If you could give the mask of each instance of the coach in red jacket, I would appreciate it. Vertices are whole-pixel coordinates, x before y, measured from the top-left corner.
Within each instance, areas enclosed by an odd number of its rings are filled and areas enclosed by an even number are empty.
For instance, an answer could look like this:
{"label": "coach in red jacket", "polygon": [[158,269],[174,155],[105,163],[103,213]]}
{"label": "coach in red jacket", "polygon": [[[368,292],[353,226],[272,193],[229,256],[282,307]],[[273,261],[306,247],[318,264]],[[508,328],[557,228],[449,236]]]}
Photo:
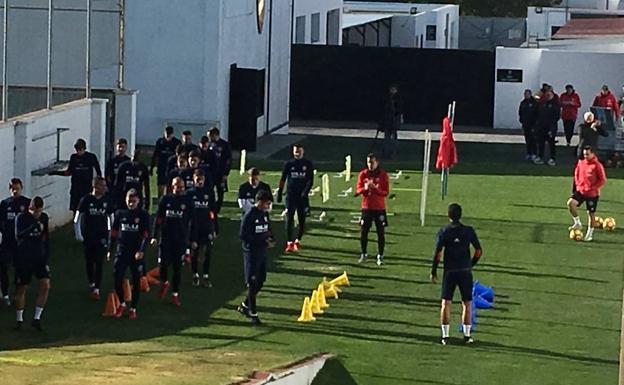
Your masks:
{"label": "coach in red jacket", "polygon": [[613,111],[615,115],[615,119],[619,118],[621,113],[619,105],[617,99],[614,95],[609,89],[607,85],[603,85],[599,94],[595,98],[593,104],[594,107],[598,107],[609,108]]}
{"label": "coach in red jacket", "polygon": [[578,206],[585,202],[588,215],[588,229],[584,240],[588,242],[592,240],[595,223],[595,214],[600,194],[600,190],[606,182],[606,174],[603,166],[599,161],[591,146],[586,146],[583,150],[584,159],[578,161],[575,169],[574,178],[576,189],[570,198],[567,203],[570,212],[573,218],[574,222],[568,230],[581,229],[582,225],[578,215]]}
{"label": "coach in red jacket", "polygon": [[367,168],[363,169],[359,174],[356,189],[356,195],[362,195],[361,209],[362,209],[360,222],[361,228],[361,235],[360,239],[361,249],[361,253],[358,263],[366,262],[367,254],[368,234],[374,220],[378,239],[378,246],[377,265],[381,266],[384,262],[385,234],[385,227],[388,226],[385,204],[385,199],[389,193],[389,182],[388,173],[379,167],[379,162],[376,156],[372,153],[367,155]]}
{"label": "coach in red jacket", "polygon": [[566,91],[560,95],[561,114],[567,146],[570,146],[572,137],[573,137],[575,124],[578,116],[578,110],[581,106],[581,101],[579,96],[575,91],[572,85],[570,84],[565,86]]}

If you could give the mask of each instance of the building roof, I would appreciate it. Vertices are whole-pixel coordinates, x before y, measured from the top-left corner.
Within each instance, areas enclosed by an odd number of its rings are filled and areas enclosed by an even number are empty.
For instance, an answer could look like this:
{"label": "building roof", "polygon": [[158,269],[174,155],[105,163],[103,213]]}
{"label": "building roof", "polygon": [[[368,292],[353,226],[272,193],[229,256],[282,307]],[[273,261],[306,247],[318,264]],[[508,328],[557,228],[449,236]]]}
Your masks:
{"label": "building roof", "polygon": [[366,24],[377,21],[389,18],[393,16],[392,14],[378,13],[343,13],[342,20],[342,27],[343,29],[355,26]]}
{"label": "building roof", "polygon": [[554,34],[552,38],[556,39],[579,38],[586,37],[609,36],[624,36],[624,18],[585,18],[571,19]]}

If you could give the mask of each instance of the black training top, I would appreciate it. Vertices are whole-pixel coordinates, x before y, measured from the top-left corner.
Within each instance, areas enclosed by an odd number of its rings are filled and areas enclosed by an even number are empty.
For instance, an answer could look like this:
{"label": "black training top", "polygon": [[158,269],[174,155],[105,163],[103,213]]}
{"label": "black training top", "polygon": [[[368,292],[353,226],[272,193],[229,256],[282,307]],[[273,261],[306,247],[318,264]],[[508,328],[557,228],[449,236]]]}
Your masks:
{"label": "black training top", "polygon": [[284,166],[280,182],[280,187],[283,187],[283,182],[287,180],[287,193],[289,197],[306,197],[312,187],[314,174],[314,168],[312,162],[305,158],[297,159],[292,158]]}
{"label": "black training top", "polygon": [[167,170],[167,163],[170,157],[175,155],[176,148],[181,142],[180,140],[174,137],[169,141],[163,137],[160,137],[156,142],[154,152],[152,157],[151,166],[152,168],[157,165],[159,173],[166,174]]}
{"label": "black training top", "polygon": [[91,189],[95,171],[98,177],[102,175],[98,160],[95,154],[86,151],[82,156],[75,153],[71,155],[68,169],[66,175],[71,175],[71,192],[89,191]]}
{"label": "black training top", "polygon": [[190,197],[186,195],[167,194],[161,198],[156,215],[153,236],[157,238],[160,234],[161,243],[177,244],[180,243],[188,244],[190,240],[190,227],[193,211],[193,203]]}
{"label": "black training top", "polygon": [[139,251],[144,252],[149,236],[150,219],[147,211],[140,209],[128,210],[130,209],[125,209],[116,211],[111,233],[111,244],[108,246],[110,251],[117,240],[117,253],[133,253]]}
{"label": "black training top", "polygon": [[17,266],[22,266],[34,261],[43,262],[47,262],[49,255],[49,242],[48,223],[49,219],[46,213],[42,212],[39,218],[35,218],[29,211],[17,215],[15,222],[15,230],[18,254],[15,262]]}
{"label": "black training top", "polygon": [[240,235],[243,251],[253,254],[263,254],[266,250],[268,244],[267,244],[271,237],[271,231],[269,217],[268,213],[261,210],[254,206],[249,212],[244,215],[241,222]]}
{"label": "black training top", "polygon": [[[185,189],[188,190],[194,187],[193,175],[196,169],[200,169],[205,173],[205,178],[204,185],[208,188],[213,188],[213,181],[212,174],[208,165],[201,164],[196,168],[190,168],[181,169],[179,173],[175,175],[180,177],[184,180],[185,184]],[[169,185],[171,185],[172,177],[169,181]]]}
{"label": "black training top", "polygon": [[[455,223],[451,223],[438,231],[435,249],[434,262],[434,267],[438,267],[436,261],[440,262],[440,254],[444,249],[444,270],[448,272],[453,271],[471,270],[473,265],[475,264],[481,253],[481,246],[475,231],[471,226],[466,226],[459,222]],[[470,244],[475,248],[475,259],[472,259],[470,252]]]}
{"label": "black training top", "polygon": [[105,177],[109,191],[113,192],[112,191],[114,187],[117,180],[117,176],[119,168],[122,164],[131,160],[126,154],[122,156],[116,156],[110,159],[107,163],[105,169]]}
{"label": "black training top", "polygon": [[103,196],[99,198],[92,194],[88,194],[81,199],[77,209],[77,211],[83,215],[82,229],[81,229],[85,242],[96,242],[103,245],[107,244],[109,236],[109,217],[113,212],[113,206],[110,196]]}
{"label": "black training top", "polygon": [[215,167],[212,168],[214,175],[218,177],[221,177],[229,175],[231,167],[232,160],[232,156],[231,147],[229,143],[220,137],[219,140],[215,142],[211,142],[209,146],[209,151],[213,154],[213,158],[215,162]]}
{"label": "black training top", "polygon": [[16,246],[15,229],[15,218],[21,213],[27,212],[30,204],[30,199],[24,196],[12,197],[7,198],[0,202],[0,231],[2,234],[2,246]]}
{"label": "black training top", "polygon": [[200,188],[194,187],[187,191],[186,195],[190,198],[193,203],[192,228],[192,241],[196,241],[198,237],[201,238],[203,234],[212,234],[214,231],[214,213],[215,205],[214,190],[206,187]]}

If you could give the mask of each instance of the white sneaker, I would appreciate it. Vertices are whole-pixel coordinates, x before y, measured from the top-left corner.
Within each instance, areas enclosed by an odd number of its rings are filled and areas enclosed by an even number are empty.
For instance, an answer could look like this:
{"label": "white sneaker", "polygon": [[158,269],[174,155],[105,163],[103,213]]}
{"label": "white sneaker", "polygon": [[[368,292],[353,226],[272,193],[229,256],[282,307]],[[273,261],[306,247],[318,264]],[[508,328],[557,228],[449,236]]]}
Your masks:
{"label": "white sneaker", "polygon": [[360,264],[366,262],[368,256],[366,255],[368,254],[361,254],[358,260],[358,264],[359,262]]}
{"label": "white sneaker", "polygon": [[538,156],[537,156],[533,159],[533,163],[537,165],[543,165],[544,163],[544,161]]}
{"label": "white sneaker", "polygon": [[570,226],[569,225],[568,230],[572,230],[577,229],[582,230],[582,224],[580,223],[572,223],[574,224]]}
{"label": "white sneaker", "polygon": [[384,264],[384,257],[381,255],[377,255],[377,260],[376,262],[378,266],[380,266]]}
{"label": "white sneaker", "polygon": [[591,242],[593,239],[593,234],[592,236],[589,232],[585,235],[584,242]]}
{"label": "white sneaker", "polygon": [[11,301],[9,296],[5,296],[4,295],[3,300],[6,306],[11,306]]}
{"label": "white sneaker", "polygon": [[548,163],[549,166],[554,166],[556,165],[556,161],[555,160],[551,158],[552,159],[549,159],[547,163]]}

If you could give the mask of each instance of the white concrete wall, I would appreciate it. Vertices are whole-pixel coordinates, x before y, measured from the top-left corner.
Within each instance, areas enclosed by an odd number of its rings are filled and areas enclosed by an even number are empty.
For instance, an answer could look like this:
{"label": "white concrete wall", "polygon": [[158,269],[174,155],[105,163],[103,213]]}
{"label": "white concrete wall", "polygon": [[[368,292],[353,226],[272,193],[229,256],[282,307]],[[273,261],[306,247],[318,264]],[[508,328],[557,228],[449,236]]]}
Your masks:
{"label": "white concrete wall", "polygon": [[[313,44],[327,44],[327,12],[331,10],[338,9],[342,12],[343,2],[342,0],[294,0],[294,10],[295,18],[299,16],[305,16],[306,20],[305,24],[306,28],[305,39],[305,44],[312,44],[311,39],[311,19],[313,13],[320,13],[320,40]],[[293,30],[292,40],[295,41],[295,30]],[[340,33],[339,38],[341,42],[342,37]],[[276,3],[278,0],[274,0]]]}
{"label": "white concrete wall", "polygon": [[70,178],[54,176],[32,176],[33,171],[52,165],[56,160],[57,139],[56,135],[45,136],[56,132],[57,127],[70,129],[60,135],[60,160],[67,160],[74,151],[73,146],[76,139],[83,138],[87,143],[88,150],[97,154],[103,169],[104,144],[103,140],[106,127],[106,100],[94,99],[92,100],[82,100],[66,104],[50,111],[41,111],[19,117],[19,120],[13,120],[0,125],[0,182],[4,183],[14,176],[21,178],[24,183],[24,194],[31,197],[36,195],[43,196],[46,205],[45,211],[49,214],[52,226],[60,226],[71,220],[71,213],[68,209],[69,201]]}
{"label": "white concrete wall", "polygon": [[[453,5],[446,5],[430,12],[435,15],[435,19],[437,27],[437,31],[436,48],[445,49],[457,49],[459,40],[459,6]],[[449,21],[447,26],[446,22],[447,14]]]}
{"label": "white concrete wall", "polygon": [[511,83],[495,82],[494,127],[499,128],[520,128],[517,116],[517,111],[524,89],[538,90],[544,82],[551,84],[559,95],[564,90],[564,86],[569,83],[574,85],[583,105],[579,113],[579,121],[582,116],[582,112],[588,110],[594,98],[603,84],[607,84],[616,95],[620,92],[623,81],[621,68],[624,68],[624,58],[622,54],[606,53],[592,53],[563,51],[498,47],[496,53],[496,68],[513,69],[523,69],[523,83]]}
{"label": "white concrete wall", "polygon": [[[408,14],[413,7],[417,8],[418,12],[428,12],[447,5],[448,4],[428,3],[430,4],[424,3],[384,2],[368,1],[344,1],[343,12],[363,12],[367,13],[372,12],[377,12],[401,14],[401,13]],[[311,0],[296,0],[299,1],[307,1],[312,2]]]}
{"label": "white concrete wall", "polygon": [[540,39],[550,39],[552,35],[551,32],[551,28],[557,26],[562,26],[566,24],[566,10],[563,8],[543,8],[541,13],[536,12],[537,7],[528,7],[527,12],[527,40],[529,36],[536,36]]}
{"label": "white concrete wall", "polygon": [[416,31],[416,16],[397,15],[392,17],[391,22],[392,27],[391,47],[402,47],[411,48],[418,47],[419,37]]}

